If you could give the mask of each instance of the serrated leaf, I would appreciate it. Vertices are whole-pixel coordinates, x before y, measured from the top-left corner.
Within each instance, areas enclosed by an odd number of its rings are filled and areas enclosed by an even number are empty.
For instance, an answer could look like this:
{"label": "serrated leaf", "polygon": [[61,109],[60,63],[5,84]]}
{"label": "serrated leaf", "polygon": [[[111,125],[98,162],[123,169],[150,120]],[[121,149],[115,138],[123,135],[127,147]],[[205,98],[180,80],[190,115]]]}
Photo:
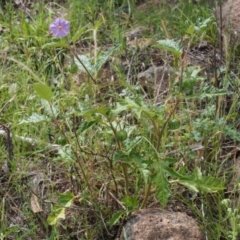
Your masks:
{"label": "serrated leaf", "polygon": [[173,40],[169,39],[165,39],[167,40],[160,40],[156,42],[159,44],[155,46],[158,47],[164,50],[166,50],[170,52],[177,57],[180,57],[182,54],[182,48],[178,43]]}
{"label": "serrated leaf", "polygon": [[122,201],[122,202],[128,209],[133,210],[137,208],[138,208],[138,199],[136,197],[132,196],[126,196]]}
{"label": "serrated leaf", "polygon": [[168,167],[166,167],[166,170],[171,177],[177,178],[178,182],[191,190],[195,192],[197,192],[201,191],[207,193],[215,192],[220,191],[224,189],[224,187],[222,183],[219,179],[211,177],[212,176],[203,176],[202,173],[199,168],[195,168],[192,174],[190,174],[186,172],[185,175],[179,173]]}
{"label": "serrated leaf", "polygon": [[208,193],[217,192],[223,190],[225,188],[222,182],[218,179],[210,176],[205,176],[207,177],[203,177],[199,183],[198,188],[202,191]]}
{"label": "serrated leaf", "polygon": [[74,162],[74,159],[72,150],[69,145],[65,145],[65,146],[59,149],[58,153],[59,157],[61,160],[61,161],[69,163],[72,162]]}
{"label": "serrated leaf", "polygon": [[158,190],[156,196],[159,201],[164,208],[167,205],[168,199],[171,195],[171,193],[169,189],[169,185],[168,181],[161,182],[163,187],[164,188],[158,188]]}
{"label": "serrated leaf", "polygon": [[44,84],[40,83],[36,83],[35,85],[34,83],[34,89],[41,98],[46,100],[49,101],[50,101],[53,95],[52,89],[48,86]]}
{"label": "serrated leaf", "polygon": [[156,165],[155,173],[153,176],[153,182],[156,183],[157,189],[157,193],[156,195],[158,199],[164,208],[166,206],[169,196],[171,196],[171,193],[169,189],[169,183],[167,178],[167,174],[166,168],[168,167],[169,163],[164,161],[162,161]]}
{"label": "serrated leaf", "polygon": [[121,113],[122,112],[128,110],[128,106],[125,104],[119,103],[119,101],[116,105],[116,107],[112,110],[111,111],[111,115],[114,117]]}
{"label": "serrated leaf", "polygon": [[197,193],[198,191],[199,193],[199,189],[196,185],[196,182],[183,180],[179,180],[179,183],[184,186],[188,188],[190,190]]}
{"label": "serrated leaf", "polygon": [[224,135],[229,137],[234,140],[238,142],[240,142],[240,134],[238,130],[233,126],[229,125],[226,125],[224,128],[223,133]]}
{"label": "serrated leaf", "polygon": [[38,114],[39,113],[33,113],[30,117],[25,120],[22,120],[19,124],[19,125],[21,124],[38,123],[46,121],[50,121],[50,120],[47,116]]}

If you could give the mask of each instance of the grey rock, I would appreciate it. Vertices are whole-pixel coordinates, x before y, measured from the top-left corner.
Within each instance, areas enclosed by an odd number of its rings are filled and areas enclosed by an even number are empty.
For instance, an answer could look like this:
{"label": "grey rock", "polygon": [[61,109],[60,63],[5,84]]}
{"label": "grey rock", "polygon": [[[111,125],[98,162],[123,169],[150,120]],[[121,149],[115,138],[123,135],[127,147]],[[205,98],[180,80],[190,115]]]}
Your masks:
{"label": "grey rock", "polygon": [[165,211],[158,209],[144,209],[139,211],[127,222],[123,228],[120,238],[120,240],[187,240],[203,240],[204,238],[203,234],[200,229],[195,219],[185,214],[186,213]]}
{"label": "grey rock", "polygon": [[[239,41],[240,37],[240,10],[239,12],[240,6],[240,0],[229,0],[225,2],[222,7],[222,27],[224,32],[231,35],[231,39],[235,37],[237,37]],[[216,16],[218,24],[219,29],[221,25],[220,21],[221,17],[220,7],[217,7],[216,10]]]}
{"label": "grey rock", "polygon": [[144,87],[151,95],[152,93],[157,91],[159,93],[158,94],[163,92],[167,90],[169,85],[169,80],[170,72],[169,67],[164,66],[160,66],[158,67],[152,66],[145,71],[138,74],[137,77],[138,81],[142,87]]}

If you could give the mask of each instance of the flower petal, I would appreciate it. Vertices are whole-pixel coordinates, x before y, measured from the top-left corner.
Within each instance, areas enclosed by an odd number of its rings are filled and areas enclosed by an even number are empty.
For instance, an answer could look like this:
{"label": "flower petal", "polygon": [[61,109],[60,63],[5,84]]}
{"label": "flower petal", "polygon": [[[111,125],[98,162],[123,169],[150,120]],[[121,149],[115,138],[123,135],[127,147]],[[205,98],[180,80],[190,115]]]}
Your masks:
{"label": "flower petal", "polygon": [[53,35],[57,37],[63,37],[67,36],[69,32],[70,24],[69,22],[63,19],[59,18],[58,18],[52,23],[51,23],[49,27],[50,31],[52,34]]}

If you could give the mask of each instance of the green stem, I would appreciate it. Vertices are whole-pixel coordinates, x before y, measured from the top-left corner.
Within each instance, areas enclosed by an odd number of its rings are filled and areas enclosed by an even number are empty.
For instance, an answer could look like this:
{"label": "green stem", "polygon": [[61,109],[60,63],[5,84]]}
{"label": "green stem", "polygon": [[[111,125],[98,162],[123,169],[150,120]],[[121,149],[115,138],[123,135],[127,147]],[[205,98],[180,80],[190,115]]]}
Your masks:
{"label": "green stem", "polygon": [[128,194],[128,188],[129,184],[128,179],[127,167],[126,163],[122,163],[123,172],[124,176],[125,184],[125,192],[127,196]]}
{"label": "green stem", "polygon": [[142,209],[146,207],[146,205],[148,198],[150,194],[151,184],[146,184],[145,187],[144,199],[140,207],[140,209]]}
{"label": "green stem", "polygon": [[178,98],[177,101],[173,109],[170,113],[167,119],[164,123],[158,137],[158,140],[156,149],[159,150],[160,145],[163,134],[166,127],[169,121],[176,110],[178,105],[180,101]]}
{"label": "green stem", "polygon": [[[125,183],[125,192],[127,196],[128,194],[128,188],[129,184],[128,177],[127,168],[127,164],[125,163],[121,163],[123,171]],[[111,122],[109,121],[110,128],[111,128],[113,132],[118,145],[118,149],[121,150],[121,145],[117,138],[117,133]]]}
{"label": "green stem", "polygon": [[75,51],[71,49],[73,54],[83,67],[87,73],[88,75],[94,83],[94,84],[98,84],[97,83],[96,81],[88,70],[84,63],[82,61],[75,52]]}
{"label": "green stem", "polygon": [[[92,192],[91,189],[89,182],[83,167],[79,160],[78,155],[72,148],[72,150],[74,155],[78,161],[77,161],[83,175],[84,180],[90,192]],[[60,132],[68,142],[69,143],[68,139],[65,133],[62,129],[61,126],[60,126],[56,116],[55,116],[52,106],[53,105],[49,102],[48,102],[52,113],[55,120],[56,121],[54,121],[56,125]]]}

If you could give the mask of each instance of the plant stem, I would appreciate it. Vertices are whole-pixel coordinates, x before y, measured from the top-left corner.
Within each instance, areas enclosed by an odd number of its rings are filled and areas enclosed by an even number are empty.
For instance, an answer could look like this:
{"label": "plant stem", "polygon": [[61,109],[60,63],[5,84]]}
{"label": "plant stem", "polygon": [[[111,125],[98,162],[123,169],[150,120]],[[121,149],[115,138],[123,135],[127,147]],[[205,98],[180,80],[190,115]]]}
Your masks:
{"label": "plant stem", "polygon": [[[127,196],[128,194],[128,188],[129,184],[128,177],[127,168],[127,164],[122,162],[121,164],[122,166],[124,176],[125,184],[125,192]],[[110,127],[112,130],[116,139],[119,151],[120,149],[121,151],[121,145],[116,136],[117,136],[117,133],[115,129],[109,119],[109,123]]]}
{"label": "plant stem", "polygon": [[145,187],[144,199],[140,207],[140,209],[142,209],[146,207],[146,205],[148,198],[150,194],[151,184],[146,184]]}
{"label": "plant stem", "polygon": [[71,49],[73,54],[83,67],[87,73],[88,75],[94,83],[94,84],[98,84],[97,83],[96,81],[88,70],[86,66],[85,65],[78,56],[75,52],[75,51]]}
{"label": "plant stem", "polygon": [[[91,189],[89,182],[83,167],[80,161],[77,153],[72,149],[73,153],[76,158],[78,164],[80,168],[83,175],[84,180],[90,192],[92,192]],[[62,129],[59,123],[57,118],[54,113],[54,111],[52,107],[52,104],[49,102],[48,102],[52,113],[55,120],[54,122],[62,135],[63,135],[65,139],[69,142],[67,137],[65,133]]]}

